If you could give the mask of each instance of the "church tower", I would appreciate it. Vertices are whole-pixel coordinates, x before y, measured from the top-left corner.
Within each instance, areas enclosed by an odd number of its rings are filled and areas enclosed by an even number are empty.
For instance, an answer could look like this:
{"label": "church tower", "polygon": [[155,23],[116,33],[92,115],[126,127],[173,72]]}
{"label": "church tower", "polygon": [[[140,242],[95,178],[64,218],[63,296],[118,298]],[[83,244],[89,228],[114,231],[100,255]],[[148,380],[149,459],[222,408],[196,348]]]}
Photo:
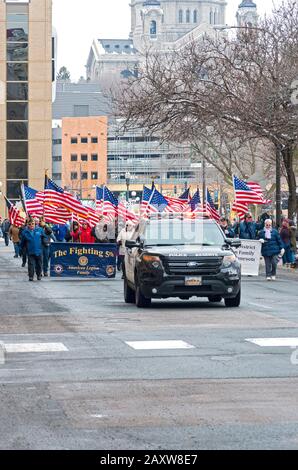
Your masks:
{"label": "church tower", "polygon": [[226,0],[131,0],[131,35],[135,49],[140,51],[147,47],[159,49],[165,45],[173,42],[185,35],[202,24],[217,25],[225,25],[225,20]]}
{"label": "church tower", "polygon": [[257,5],[251,0],[242,0],[242,3],[239,5],[237,15],[236,14],[237,21],[237,25],[240,27],[252,27],[256,26],[258,22]]}

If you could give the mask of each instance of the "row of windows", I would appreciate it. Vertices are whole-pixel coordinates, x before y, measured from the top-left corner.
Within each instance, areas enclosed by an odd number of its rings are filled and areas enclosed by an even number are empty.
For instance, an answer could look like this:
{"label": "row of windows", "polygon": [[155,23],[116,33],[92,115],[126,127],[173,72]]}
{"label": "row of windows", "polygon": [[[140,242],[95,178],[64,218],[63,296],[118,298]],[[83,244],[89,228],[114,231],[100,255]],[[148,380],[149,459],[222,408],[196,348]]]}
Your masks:
{"label": "row of windows", "polygon": [[[88,137],[81,137],[80,142],[84,144],[87,144],[89,140]],[[77,144],[78,142],[78,138],[76,137],[71,137],[71,144]],[[91,143],[96,143],[94,144],[98,143],[98,138],[96,137],[91,137]]]}
{"label": "row of windows", "polygon": [[194,23],[198,23],[198,12],[199,11],[195,10],[192,12],[188,9],[184,12],[183,10],[179,10],[179,15],[178,13],[179,19],[179,23],[185,23],[183,22],[189,23],[193,22]]}
{"label": "row of windows", "polygon": [[[73,162],[77,162],[78,160],[78,155],[76,154],[72,154],[71,157],[71,161]],[[88,160],[88,155],[86,154],[81,154],[81,161],[87,162]],[[91,154],[91,161],[98,161],[98,154]]]}
{"label": "row of windows", "polygon": [[[77,180],[78,178],[78,172],[71,172],[71,180]],[[98,172],[91,172],[91,179],[94,180],[98,180]],[[81,180],[87,180],[88,178],[88,172],[82,172],[81,175]]]}

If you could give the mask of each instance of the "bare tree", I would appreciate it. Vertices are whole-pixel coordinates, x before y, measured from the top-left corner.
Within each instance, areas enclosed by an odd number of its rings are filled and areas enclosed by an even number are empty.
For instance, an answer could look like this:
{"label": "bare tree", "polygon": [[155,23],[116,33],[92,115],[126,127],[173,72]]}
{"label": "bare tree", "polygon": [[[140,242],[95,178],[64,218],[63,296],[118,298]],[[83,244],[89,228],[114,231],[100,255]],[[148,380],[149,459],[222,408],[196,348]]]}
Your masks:
{"label": "bare tree", "polygon": [[221,32],[204,36],[200,42],[192,43],[177,51],[157,54],[147,53],[136,77],[132,77],[113,97],[117,112],[126,119],[126,125],[138,125],[147,129],[151,132],[158,132],[167,140],[187,142],[200,148],[201,143],[218,150],[224,141],[224,151],[221,155],[227,154],[227,159],[222,158],[218,171],[225,171],[227,176],[238,164],[240,156],[236,159],[229,155],[227,143],[246,149],[255,141],[260,142],[270,150],[271,161],[275,161],[277,152],[281,154],[283,167],[289,187],[289,216],[293,216],[297,209],[296,192],[295,160],[298,138],[298,108],[291,99],[293,91],[291,87],[298,75],[298,3],[294,0],[289,0],[273,11],[272,17],[266,18],[256,27],[238,29],[236,36]]}

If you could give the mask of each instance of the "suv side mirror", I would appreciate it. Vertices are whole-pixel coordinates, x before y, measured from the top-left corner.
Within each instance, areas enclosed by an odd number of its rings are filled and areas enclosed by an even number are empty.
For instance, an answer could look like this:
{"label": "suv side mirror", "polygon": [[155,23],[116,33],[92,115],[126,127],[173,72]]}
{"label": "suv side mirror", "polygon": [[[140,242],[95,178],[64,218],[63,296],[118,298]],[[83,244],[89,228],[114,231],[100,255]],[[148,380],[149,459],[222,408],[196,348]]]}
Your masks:
{"label": "suv side mirror", "polygon": [[129,249],[136,248],[140,248],[141,244],[135,241],[128,240],[127,242],[126,240],[125,247],[127,248],[131,248]]}
{"label": "suv side mirror", "polygon": [[242,243],[240,239],[235,239],[227,238],[226,241],[228,245],[234,248],[240,248]]}

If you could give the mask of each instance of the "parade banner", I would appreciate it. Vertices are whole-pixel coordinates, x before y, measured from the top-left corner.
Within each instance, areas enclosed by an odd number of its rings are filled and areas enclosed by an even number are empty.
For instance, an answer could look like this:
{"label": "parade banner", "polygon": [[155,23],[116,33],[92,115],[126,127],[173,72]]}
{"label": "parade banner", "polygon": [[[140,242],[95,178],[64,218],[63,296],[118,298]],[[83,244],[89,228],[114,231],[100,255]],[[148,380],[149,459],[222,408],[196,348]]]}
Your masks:
{"label": "parade banner", "polygon": [[84,278],[115,278],[116,274],[116,266],[117,246],[114,244],[96,244],[52,243],[50,253],[51,266],[50,273],[51,277],[65,278],[69,277]]}
{"label": "parade banner", "polygon": [[240,248],[237,249],[236,252],[238,258],[241,264],[242,271],[242,275],[253,276],[258,276],[259,272],[261,252],[261,247],[262,245],[260,241],[256,240],[241,240],[242,243]]}

